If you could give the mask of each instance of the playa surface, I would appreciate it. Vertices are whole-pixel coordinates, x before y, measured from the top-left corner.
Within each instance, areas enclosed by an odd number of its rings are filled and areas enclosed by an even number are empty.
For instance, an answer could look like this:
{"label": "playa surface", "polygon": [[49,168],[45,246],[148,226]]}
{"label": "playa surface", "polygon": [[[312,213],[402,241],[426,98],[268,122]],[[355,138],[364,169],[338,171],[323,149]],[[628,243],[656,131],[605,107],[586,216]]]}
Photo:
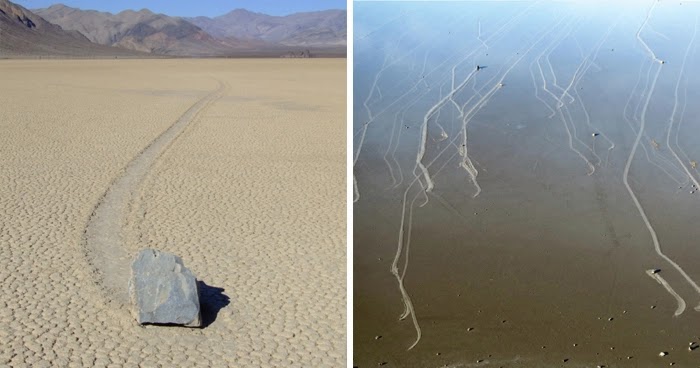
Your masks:
{"label": "playa surface", "polygon": [[700,249],[697,244],[700,217],[698,119],[700,29],[698,4],[650,2],[604,7],[570,3],[462,2],[413,2],[361,3],[355,5],[354,96],[354,365],[360,367],[623,367],[696,366],[700,358],[698,326],[700,322]]}
{"label": "playa surface", "polygon": [[[3,78],[0,94],[0,304],[0,366],[162,366],[339,367],[346,363],[345,124],[346,87],[345,60],[219,60],[160,60],[0,61]],[[137,325],[122,294],[130,257],[146,246],[178,254],[199,279],[204,329]]]}

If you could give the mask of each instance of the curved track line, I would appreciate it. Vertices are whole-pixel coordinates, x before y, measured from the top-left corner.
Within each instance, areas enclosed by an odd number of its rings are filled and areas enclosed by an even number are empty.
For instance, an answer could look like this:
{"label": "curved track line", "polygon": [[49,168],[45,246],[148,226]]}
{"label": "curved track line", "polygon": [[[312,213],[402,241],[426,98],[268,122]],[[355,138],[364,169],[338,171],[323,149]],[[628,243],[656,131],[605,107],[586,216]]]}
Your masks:
{"label": "curved track line", "polygon": [[669,126],[666,139],[666,144],[670,151],[676,159],[679,164],[684,170],[688,176],[695,184],[695,185],[700,187],[700,184],[688,169],[685,164],[680,158],[673,148],[670,143],[670,138],[674,123],[678,105],[678,94],[680,85],[683,75],[688,55],[695,40],[697,32],[698,18],[696,18],[696,21],[693,34],[691,39],[685,52],[679,75],[674,92],[674,106],[669,121]]}
{"label": "curved track line", "polygon": [[[690,158],[679,145],[679,135],[681,128],[682,124],[684,121],[685,114],[687,103],[687,88],[688,82],[686,79],[684,84],[683,101],[683,107],[682,107],[675,135],[675,143],[674,141],[676,147],[684,157],[685,160],[689,162]],[[692,57],[694,58],[696,51],[694,47]],[[697,168],[693,168],[693,171],[698,172]],[[696,22],[697,24],[697,17]]]}
{"label": "curved track line", "polygon": [[425,154],[427,141],[427,135],[428,121],[431,116],[449,101],[451,97],[465,86],[476,72],[474,69],[458,86],[454,88],[444,97],[429,109],[427,113],[425,114],[421,130],[421,137],[418,154],[416,160],[416,165],[420,168],[426,183],[426,192],[430,193],[434,186],[428,170],[425,166],[422,161]]}
{"label": "curved track line", "polygon": [[[428,193],[416,173],[418,165],[414,165],[414,179],[410,182],[403,195],[402,206],[402,211],[396,253],[390,268],[391,274],[396,278],[404,306],[404,310],[399,319],[403,320],[410,316],[412,320],[416,334],[416,338],[407,350],[413,349],[421,340],[422,334],[413,304],[409,294],[404,285],[404,279],[407,271],[408,263],[408,259],[406,258],[404,264],[404,269],[400,272],[398,265],[400,259],[402,255],[408,257],[408,248],[410,245],[410,238],[405,238],[404,233],[407,228],[409,233],[405,235],[410,236],[411,227],[406,227],[406,215],[407,209],[408,193],[417,181],[421,186],[421,192]],[[496,92],[507,75],[534,46],[541,42],[547,32],[545,29],[542,34],[530,47],[526,49],[522,56],[512,58],[517,58],[504,73],[494,87],[479,100],[466,115],[463,120],[466,124],[473,117],[472,113],[477,114],[473,110],[482,108]],[[458,136],[455,136],[446,147],[439,151],[436,157],[425,166],[426,169],[431,167],[455,141]],[[434,175],[438,174],[459,152],[454,152],[450,158],[436,171]],[[488,85],[499,76],[501,70],[485,84]],[[409,214],[409,221],[412,221],[412,206],[416,198],[415,196],[411,202],[411,211]],[[553,28],[561,22],[561,20],[552,27]],[[488,88],[485,85],[482,90]]]}
{"label": "curved track line", "polygon": [[686,303],[682,297],[670,286],[671,285],[657,273],[656,270],[647,270],[646,272],[649,276],[655,280],[667,290],[675,299],[677,303],[677,308],[674,313],[674,317],[678,317],[680,315],[685,311],[686,307]]}
{"label": "curved track line", "polygon": [[[657,235],[648,218],[636,195],[629,184],[628,179],[630,167],[643,133],[645,127],[646,115],[650,99],[655,87],[662,66],[659,66],[653,81],[642,112],[641,123],[637,137],[634,143],[626,164],[623,175],[623,182],[639,212],[652,238],[656,253],[680,273],[687,282],[700,294],[700,288],[680,266],[670,258],[663,253],[658,240]],[[695,309],[700,311],[700,305]]]}
{"label": "curved track line", "polygon": [[648,10],[644,21],[641,25],[636,34],[637,39],[644,47],[654,61],[657,62],[662,63],[662,60],[658,58],[655,54],[641,37],[641,33],[642,31],[648,23],[652,13],[658,1],[652,1],[652,4]]}
{"label": "curved track line", "polygon": [[[623,110],[623,117],[627,124],[633,132],[637,131],[635,127],[632,123],[632,120],[640,124],[640,120],[638,116],[638,110],[640,110],[647,90],[650,79],[651,71],[653,64],[649,64],[649,73],[648,71],[644,88],[640,91],[638,107],[635,107],[631,117],[629,117],[627,112],[630,108],[630,104],[641,82],[645,63],[641,63],[637,81],[631,93]],[[646,157],[649,164],[653,165],[666,174],[669,178],[677,184],[683,186],[687,184],[682,182],[677,179],[667,170],[658,163],[652,159],[648,152],[647,147],[643,145],[640,145]],[[649,141],[651,140],[645,132],[644,138]],[[672,168],[677,169],[674,165]]]}
{"label": "curved track line", "polygon": [[224,83],[220,82],[218,88],[194,104],[167,129],[156,138],[134,158],[127,165],[120,174],[110,185],[94,209],[84,231],[84,246],[87,259],[98,279],[108,300],[124,304],[128,302],[127,287],[129,271],[130,256],[122,245],[123,241],[122,232],[131,203],[136,194],[141,183],[155,162],[162,154],[178,137],[198,114],[213,102],[221,97],[226,89]]}
{"label": "curved track line", "polygon": [[[663,252],[659,243],[657,235],[637,197],[628,183],[628,177],[631,164],[645,128],[646,116],[648,109],[650,100],[655,88],[663,63],[659,63],[656,73],[646,98],[642,111],[639,130],[626,164],[623,176],[623,182],[634,202],[652,238],[656,253],[681,274],[683,277],[698,294],[700,294],[700,286],[675,262]],[[637,38],[647,49],[651,54],[652,58],[656,61],[660,61],[648,47],[640,36],[640,34],[646,23],[648,23],[651,11],[656,4],[655,1],[647,14],[647,17],[637,33]],[[700,303],[694,309],[700,312]]]}

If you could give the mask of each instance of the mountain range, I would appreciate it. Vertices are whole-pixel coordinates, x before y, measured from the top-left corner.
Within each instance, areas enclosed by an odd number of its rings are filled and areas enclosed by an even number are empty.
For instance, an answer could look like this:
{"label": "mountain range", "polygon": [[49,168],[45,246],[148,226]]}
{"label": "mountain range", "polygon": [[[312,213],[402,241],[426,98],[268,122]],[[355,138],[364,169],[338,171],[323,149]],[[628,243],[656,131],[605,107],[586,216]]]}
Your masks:
{"label": "mountain range", "polygon": [[236,38],[261,40],[267,42],[291,46],[346,46],[347,19],[346,12],[341,10],[330,10],[314,12],[298,13],[286,16],[273,16],[252,12],[242,9],[238,9],[214,18],[202,17],[184,18],[215,37],[224,38]]}
{"label": "mountain range", "polygon": [[0,0],[0,57],[34,57],[38,56],[81,57],[114,56],[146,56],[146,54],[120,48],[109,47],[93,43],[80,32],[63,30],[60,26],[50,23],[23,7],[5,0]]}
{"label": "mountain range", "polygon": [[36,54],[74,55],[79,56],[87,53],[123,55],[212,56],[287,56],[299,51],[299,55],[344,56],[346,41],[346,10],[331,10],[291,14],[287,16],[274,16],[237,9],[218,17],[176,17],[154,13],[147,9],[123,11],[117,14],[73,8],[58,3],[47,8],[28,10],[7,0],[0,0],[0,54],[33,54],[30,49],[37,49]]}

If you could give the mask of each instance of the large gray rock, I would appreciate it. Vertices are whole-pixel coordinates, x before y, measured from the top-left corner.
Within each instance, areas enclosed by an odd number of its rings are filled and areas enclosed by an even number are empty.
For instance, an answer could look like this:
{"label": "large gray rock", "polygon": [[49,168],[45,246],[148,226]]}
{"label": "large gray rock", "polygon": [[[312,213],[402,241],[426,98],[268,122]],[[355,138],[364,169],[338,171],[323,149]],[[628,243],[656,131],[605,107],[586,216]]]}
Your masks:
{"label": "large gray rock", "polygon": [[139,252],[131,265],[131,278],[129,282],[129,292],[133,306],[133,312],[139,324],[175,324],[196,327],[201,326],[200,303],[197,282],[193,273],[183,265],[182,259],[173,254],[146,248]]}

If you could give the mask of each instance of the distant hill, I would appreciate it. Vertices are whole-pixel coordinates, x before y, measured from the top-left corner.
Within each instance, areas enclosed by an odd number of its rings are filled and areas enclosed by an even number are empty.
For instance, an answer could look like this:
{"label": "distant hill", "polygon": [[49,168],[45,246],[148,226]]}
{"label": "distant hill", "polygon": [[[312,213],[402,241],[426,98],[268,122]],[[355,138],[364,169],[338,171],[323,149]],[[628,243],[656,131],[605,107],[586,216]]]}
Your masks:
{"label": "distant hill", "polygon": [[73,8],[60,4],[46,8],[33,10],[39,15],[48,21],[60,26],[66,30],[78,31],[94,43],[159,54],[185,56],[213,56],[230,54],[232,48],[246,48],[250,44],[231,38],[220,40],[216,39],[195,25],[179,17],[172,17],[162,14],[156,14],[146,9],[138,11],[128,10],[116,14]]}
{"label": "distant hill", "polygon": [[127,50],[94,44],[78,31],[67,31],[56,25],[49,23],[41,17],[21,6],[5,0],[0,0],[0,58],[9,57],[63,56],[68,57],[100,57],[123,56],[138,56],[142,54]]}
{"label": "distant hill", "polygon": [[60,4],[53,5],[47,8],[28,10],[7,0],[0,1],[0,57],[44,55],[49,56],[87,57],[98,56],[144,56],[153,55],[226,57],[230,56],[311,57],[345,56],[347,33],[346,10],[332,10],[292,14],[287,16],[272,16],[239,9],[215,18],[201,17],[183,18],[154,13],[146,9],[138,11],[128,10],[116,14],[73,8]]}
{"label": "distant hill", "polygon": [[331,10],[291,14],[287,16],[274,16],[237,9],[224,15],[212,18],[202,17],[184,18],[215,37],[222,38],[252,39],[288,46],[311,46],[318,47],[345,46],[347,37],[347,15],[345,10]]}

